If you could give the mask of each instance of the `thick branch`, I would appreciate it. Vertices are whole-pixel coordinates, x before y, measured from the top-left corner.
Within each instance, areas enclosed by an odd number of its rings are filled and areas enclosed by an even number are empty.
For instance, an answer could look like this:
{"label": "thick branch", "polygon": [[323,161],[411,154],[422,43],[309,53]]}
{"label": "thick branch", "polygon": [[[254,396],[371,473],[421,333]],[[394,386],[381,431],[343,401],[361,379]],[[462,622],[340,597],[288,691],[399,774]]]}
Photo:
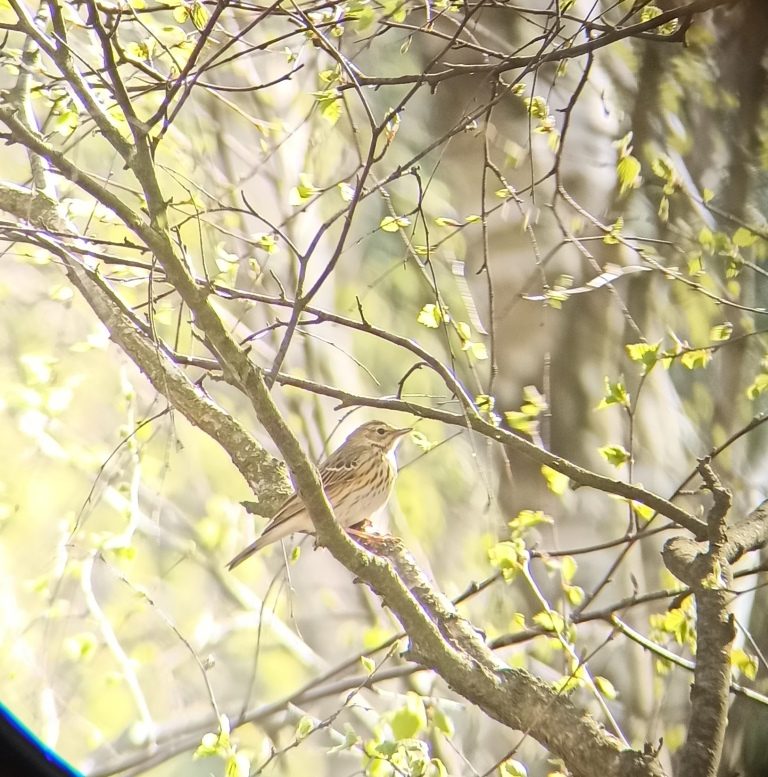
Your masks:
{"label": "thick branch", "polygon": [[[111,339],[129,356],[157,390],[192,423],[218,442],[227,453],[259,499],[259,509],[269,514],[289,490],[283,465],[267,453],[239,422],[213,402],[175,363],[162,344],[153,341],[150,333],[123,304],[99,276],[86,270],[70,253],[51,240],[41,236],[41,243],[61,258],[70,281],[76,286],[99,319],[109,331]],[[16,186],[2,185],[0,189],[0,208],[39,227],[69,232],[69,226],[62,221],[55,204],[47,195]]]}
{"label": "thick branch", "polygon": [[157,391],[166,397],[171,405],[195,425],[217,442],[226,451],[253,491],[259,498],[259,509],[268,514],[289,491],[283,465],[267,453],[239,422],[213,402],[169,357],[162,346],[152,341],[147,333],[140,328],[119,301],[99,278],[89,273],[70,258],[66,265],[67,275],[109,331],[111,339],[122,348],[149,380]]}
{"label": "thick branch", "polygon": [[670,540],[663,549],[663,560],[676,577],[693,589],[697,608],[697,642],[694,681],[691,691],[691,712],[686,742],[680,754],[679,773],[682,777],[716,777],[726,729],[730,683],[730,651],[735,635],[733,619],[727,610],[733,595],[729,591],[731,579],[730,565],[725,553],[727,535],[725,517],[730,506],[730,494],[721,487],[707,462],[700,464],[702,475],[715,496],[708,518],[711,539],[706,547],[678,537]]}
{"label": "thick branch", "polygon": [[338,561],[373,590],[393,612],[410,638],[410,654],[421,664],[434,670],[458,693],[479,706],[485,713],[508,726],[527,731],[565,761],[574,775],[590,777],[596,773],[607,775],[662,775],[661,769],[651,756],[624,749],[588,716],[583,714],[567,699],[525,671],[510,669],[499,662],[477,634],[433,588],[417,568],[400,554],[396,560],[399,571],[409,570],[409,579],[403,579],[391,562],[362,550],[336,524],[314,470],[279,413],[261,377],[257,376],[249,388],[256,413],[285,458],[316,528],[319,544],[326,546]]}

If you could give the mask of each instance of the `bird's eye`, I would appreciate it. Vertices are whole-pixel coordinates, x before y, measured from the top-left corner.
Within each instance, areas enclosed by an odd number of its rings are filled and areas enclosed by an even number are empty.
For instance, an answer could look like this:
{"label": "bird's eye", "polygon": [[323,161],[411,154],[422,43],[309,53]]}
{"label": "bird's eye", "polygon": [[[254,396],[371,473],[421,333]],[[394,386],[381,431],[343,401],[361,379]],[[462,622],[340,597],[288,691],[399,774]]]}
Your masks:
{"label": "bird's eye", "polygon": [[387,432],[386,431],[383,427],[380,427],[376,429],[378,435],[383,435]]}

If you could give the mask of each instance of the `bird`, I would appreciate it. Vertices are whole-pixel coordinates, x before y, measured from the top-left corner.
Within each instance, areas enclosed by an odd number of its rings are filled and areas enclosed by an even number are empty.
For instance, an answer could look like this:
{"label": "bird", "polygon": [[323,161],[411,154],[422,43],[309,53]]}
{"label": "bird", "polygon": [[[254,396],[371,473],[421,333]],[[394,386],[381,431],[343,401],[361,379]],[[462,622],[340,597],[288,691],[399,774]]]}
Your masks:
{"label": "bird", "polygon": [[[381,421],[374,420],[363,424],[353,431],[346,439],[319,467],[319,473],[325,493],[333,508],[337,519],[344,528],[351,528],[364,523],[385,506],[390,496],[397,473],[395,452],[398,445],[411,428],[395,428]],[[294,492],[279,508],[257,539],[232,559],[227,566],[230,571],[261,549],[296,532],[313,533],[314,526],[298,493]]]}

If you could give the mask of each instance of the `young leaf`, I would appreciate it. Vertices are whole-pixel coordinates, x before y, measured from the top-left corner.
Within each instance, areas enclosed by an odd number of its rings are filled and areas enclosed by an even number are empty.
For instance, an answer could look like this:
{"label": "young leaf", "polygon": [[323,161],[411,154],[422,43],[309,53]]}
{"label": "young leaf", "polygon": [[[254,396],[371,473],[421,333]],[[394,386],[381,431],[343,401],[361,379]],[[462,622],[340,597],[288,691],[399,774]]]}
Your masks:
{"label": "young leaf", "polygon": [[443,319],[443,313],[437,305],[430,303],[423,306],[417,317],[417,322],[429,328],[435,329],[439,327]]}
{"label": "young leaf", "polygon": [[698,369],[707,367],[712,358],[712,352],[708,349],[696,349],[685,353],[681,356],[681,360],[684,366],[690,370]]}
{"label": "young leaf", "polygon": [[620,194],[624,194],[628,190],[636,188],[640,185],[641,181],[640,173],[641,169],[640,163],[633,155],[627,155],[619,160],[617,166],[617,173],[620,186]]}
{"label": "young leaf", "polygon": [[520,762],[514,759],[510,759],[501,764],[500,773],[503,777],[527,777],[528,773],[526,767]]}
{"label": "young leaf", "polygon": [[617,698],[618,694],[615,687],[607,678],[597,675],[594,679],[596,687],[604,697],[610,700],[614,700]]}
{"label": "young leaf", "polygon": [[396,232],[401,228],[409,226],[411,222],[409,218],[402,216],[392,217],[394,216],[387,216],[382,219],[380,223],[380,227],[383,231],[392,233]]}
{"label": "young leaf", "polygon": [[309,716],[303,715],[296,726],[295,735],[297,740],[303,740],[315,729],[315,721]]}
{"label": "young leaf", "polygon": [[630,397],[622,381],[612,382],[606,376],[605,381],[606,392],[596,409],[602,409],[611,405],[617,404],[628,408],[630,404]]}
{"label": "young leaf", "polygon": [[488,554],[491,565],[500,570],[505,581],[510,582],[514,579],[527,563],[529,559],[529,554],[522,539],[518,538],[511,541],[507,541],[499,543],[489,549]]}
{"label": "young leaf", "polygon": [[628,451],[620,445],[610,445],[599,448],[600,454],[613,466],[618,467],[629,461],[631,457]]}
{"label": "young leaf", "polygon": [[426,711],[423,698],[414,692],[409,692],[406,697],[406,704],[393,714],[390,723],[394,737],[398,740],[411,739],[418,735],[426,727],[427,721]]}
{"label": "young leaf", "polygon": [[625,348],[630,359],[640,362],[644,365],[644,372],[647,373],[651,370],[658,360],[661,341],[654,343],[641,343],[627,344]]}
{"label": "young leaf", "polygon": [[733,324],[730,322],[724,322],[724,323],[711,328],[710,333],[710,339],[715,342],[719,342],[729,340],[733,331]]}
{"label": "young leaf", "polygon": [[603,238],[603,242],[606,244],[618,244],[620,241],[620,237],[624,224],[624,219],[620,215],[610,228],[608,233]]}
{"label": "young leaf", "polygon": [[733,244],[737,247],[748,247],[754,244],[758,238],[755,234],[748,229],[740,226],[734,233],[732,239]]}
{"label": "young leaf", "polygon": [[566,476],[552,469],[546,465],[541,466],[542,475],[544,476],[548,489],[556,495],[561,496],[566,492],[570,479]]}
{"label": "young leaf", "polygon": [[550,631],[559,634],[564,632],[565,626],[565,621],[559,613],[551,610],[545,610],[534,615],[532,619],[534,623],[546,631]]}

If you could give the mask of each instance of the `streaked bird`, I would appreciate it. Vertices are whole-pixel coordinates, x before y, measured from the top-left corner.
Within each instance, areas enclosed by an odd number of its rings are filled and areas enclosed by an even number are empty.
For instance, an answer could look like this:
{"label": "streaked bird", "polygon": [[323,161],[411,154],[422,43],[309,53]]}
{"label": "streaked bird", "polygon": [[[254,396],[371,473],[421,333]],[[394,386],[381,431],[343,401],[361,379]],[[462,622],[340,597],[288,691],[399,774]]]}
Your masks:
{"label": "streaked bird", "polygon": [[[397,473],[395,451],[403,436],[409,432],[411,428],[395,428],[381,421],[371,421],[360,426],[320,465],[319,472],[325,493],[333,508],[336,518],[343,527],[350,528],[366,521],[384,507],[390,496]],[[314,527],[299,495],[295,492],[280,507],[258,538],[230,561],[227,566],[231,570],[262,548],[296,532],[313,533]]]}

